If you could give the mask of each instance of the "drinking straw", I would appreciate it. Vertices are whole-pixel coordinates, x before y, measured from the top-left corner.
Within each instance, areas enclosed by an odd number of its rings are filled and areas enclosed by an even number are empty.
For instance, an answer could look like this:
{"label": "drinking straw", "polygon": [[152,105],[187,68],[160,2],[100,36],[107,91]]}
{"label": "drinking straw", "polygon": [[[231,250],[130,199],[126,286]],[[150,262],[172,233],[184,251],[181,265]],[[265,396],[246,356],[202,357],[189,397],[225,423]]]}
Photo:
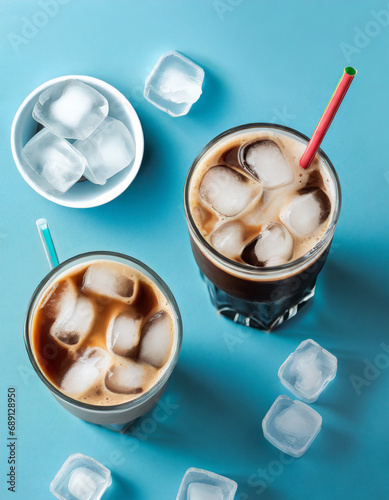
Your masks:
{"label": "drinking straw", "polygon": [[341,103],[349,88],[353,79],[357,72],[353,67],[346,67],[340,80],[334,92],[329,101],[325,110],[320,119],[304,152],[300,160],[300,166],[305,169],[309,167],[319,148],[323,139],[329,128],[339,108]]}
{"label": "drinking straw", "polygon": [[46,219],[40,217],[36,222],[37,227],[40,238],[48,261],[51,269],[59,265],[59,263],[56,251],[53,243],[48,224]]}

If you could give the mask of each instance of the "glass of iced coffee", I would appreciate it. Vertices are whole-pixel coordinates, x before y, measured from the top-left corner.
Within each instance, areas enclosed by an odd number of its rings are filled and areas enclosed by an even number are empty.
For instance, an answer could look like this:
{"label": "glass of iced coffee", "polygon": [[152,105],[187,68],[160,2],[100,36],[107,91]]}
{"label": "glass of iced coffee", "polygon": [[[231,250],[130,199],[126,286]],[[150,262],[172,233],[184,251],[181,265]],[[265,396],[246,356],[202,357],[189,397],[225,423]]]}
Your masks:
{"label": "glass of iced coffee", "polygon": [[256,123],[233,128],[219,135],[204,148],[193,163],[186,180],[184,200],[191,245],[193,253],[209,291],[212,302],[219,313],[241,324],[269,331],[292,317],[314,296],[316,279],[327,258],[341,206],[341,193],[338,177],[330,161],[323,151],[319,150],[308,169],[301,168],[299,161],[309,141],[307,137],[288,127],[264,123]]}
{"label": "glass of iced coffee", "polygon": [[182,323],[178,307],[170,290],[157,274],[140,261],[124,255],[110,252],[93,252],[74,257],[55,268],[44,278],[34,293],[29,306],[25,323],[25,343],[32,364],[39,376],[62,406],[81,419],[122,431],[134,420],[148,411],[157,403],[177,362],[182,340]]}

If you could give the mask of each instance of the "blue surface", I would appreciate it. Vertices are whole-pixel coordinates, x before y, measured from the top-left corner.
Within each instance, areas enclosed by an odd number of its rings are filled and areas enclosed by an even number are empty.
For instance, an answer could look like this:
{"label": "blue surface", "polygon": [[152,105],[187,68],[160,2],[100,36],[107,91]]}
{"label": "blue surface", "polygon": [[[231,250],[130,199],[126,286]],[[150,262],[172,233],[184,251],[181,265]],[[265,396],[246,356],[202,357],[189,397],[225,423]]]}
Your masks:
{"label": "blue surface", "polygon": [[[175,498],[183,473],[190,467],[202,467],[238,480],[237,500],[388,499],[389,434],[388,361],[381,344],[388,341],[388,251],[389,168],[387,159],[389,26],[375,24],[373,10],[389,12],[387,1],[256,1],[252,0],[176,1],[55,1],[50,19],[37,15],[42,8],[37,1],[1,0],[0,5],[1,53],[0,57],[1,157],[1,272],[0,499],[50,499],[49,483],[68,455],[78,451],[94,457],[113,470],[114,483],[104,499],[169,500]],[[271,335],[245,329],[215,315],[190,251],[182,202],[184,179],[192,160],[209,140],[229,127],[253,121],[273,121],[290,126],[310,135],[343,70],[349,63],[360,71],[322,146],[337,168],[343,188],[343,209],[329,259],[319,279],[316,297],[306,311]],[[155,269],[170,286],[181,308],[184,324],[184,340],[181,355],[163,400],[171,405],[165,421],[155,425],[149,417],[127,438],[75,419],[58,405],[30,367],[23,342],[23,321],[30,295],[48,269],[34,221],[40,217],[47,218],[61,260],[89,250],[112,250],[136,256]],[[24,97],[43,81],[65,74],[86,74],[106,80],[125,94],[135,106],[144,128],[146,147],[145,159],[136,180],[124,194],[106,206],[87,210],[64,209],[40,197],[24,182],[13,163],[9,143],[11,120]],[[276,397],[285,392],[277,377],[277,369],[294,347],[310,336],[339,357],[338,375],[313,406],[323,417],[323,429],[309,451],[301,459],[289,460],[262,438],[261,420]],[[144,79],[161,54],[176,48],[202,66],[206,72],[204,94],[187,117],[173,119],[141,98]],[[17,387],[18,485],[17,494],[6,492],[6,388]],[[29,20],[42,24],[23,41],[16,37]],[[381,368],[366,370],[365,360],[376,361]],[[361,385],[359,396],[352,383]]]}

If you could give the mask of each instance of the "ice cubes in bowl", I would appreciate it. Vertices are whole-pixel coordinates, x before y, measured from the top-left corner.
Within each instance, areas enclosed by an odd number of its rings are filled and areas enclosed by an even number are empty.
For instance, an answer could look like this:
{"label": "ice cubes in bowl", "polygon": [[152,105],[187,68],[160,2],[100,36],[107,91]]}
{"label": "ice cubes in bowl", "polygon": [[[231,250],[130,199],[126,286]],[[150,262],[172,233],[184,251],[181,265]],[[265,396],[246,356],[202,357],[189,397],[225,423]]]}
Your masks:
{"label": "ice cubes in bowl", "polygon": [[[49,200],[60,205],[78,208],[94,207],[109,202],[121,194],[131,183],[135,177],[140,167],[143,155],[144,147],[143,131],[138,117],[132,106],[119,91],[104,81],[89,76],[64,76],[47,82],[36,89],[27,97],[18,110],[13,121],[11,133],[11,145],[14,161],[24,180],[39,194]],[[78,182],[64,194],[49,192],[40,185],[38,177],[24,159],[21,152],[26,143],[37,133],[37,123],[32,116],[32,111],[39,95],[54,84],[70,79],[76,79],[92,87],[102,94],[107,100],[109,105],[109,116],[123,122],[133,137],[135,145],[135,156],[129,166],[110,178],[103,186],[96,185],[89,182]]]}

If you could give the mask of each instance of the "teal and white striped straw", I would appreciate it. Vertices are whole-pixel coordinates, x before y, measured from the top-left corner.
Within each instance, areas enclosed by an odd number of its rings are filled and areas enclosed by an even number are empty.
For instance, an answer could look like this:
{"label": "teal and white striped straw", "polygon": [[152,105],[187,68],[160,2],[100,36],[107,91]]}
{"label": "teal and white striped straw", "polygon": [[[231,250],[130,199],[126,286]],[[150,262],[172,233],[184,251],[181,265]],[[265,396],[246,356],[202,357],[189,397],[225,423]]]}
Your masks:
{"label": "teal and white striped straw", "polygon": [[42,218],[36,221],[36,223],[41,241],[45,251],[46,257],[49,263],[51,270],[59,264],[57,255],[51,236],[48,224],[46,219]]}

